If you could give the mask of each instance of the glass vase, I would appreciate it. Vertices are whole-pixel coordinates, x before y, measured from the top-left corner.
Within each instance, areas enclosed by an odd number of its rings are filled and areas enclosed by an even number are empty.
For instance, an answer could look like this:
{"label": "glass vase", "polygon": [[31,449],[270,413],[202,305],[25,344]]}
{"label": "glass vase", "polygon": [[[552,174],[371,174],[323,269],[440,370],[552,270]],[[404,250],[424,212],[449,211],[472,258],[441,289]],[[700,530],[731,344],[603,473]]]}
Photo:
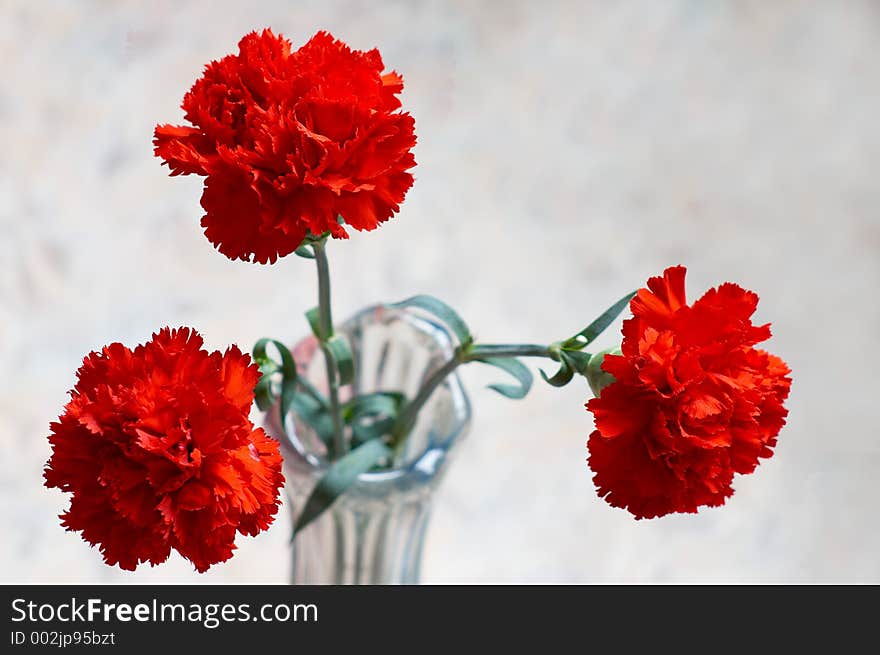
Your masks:
{"label": "glass vase", "polygon": [[[419,584],[423,546],[434,495],[445,471],[455,444],[466,434],[470,423],[470,403],[457,375],[453,374],[436,390],[422,410],[403,451],[390,470],[364,473],[328,510],[298,533],[291,546],[292,584]],[[367,308],[335,328],[350,339],[356,374],[353,383],[340,389],[341,403],[355,395],[379,391],[399,391],[412,399],[427,376],[453,356],[455,341],[446,328],[413,310],[376,306]],[[287,417],[286,433],[280,427],[277,407],[266,414],[266,428],[282,445],[288,502],[294,523],[315,484],[327,469],[326,447],[316,433],[292,412]],[[326,394],[327,386],[323,356],[314,337],[303,338],[292,350],[300,373]]]}

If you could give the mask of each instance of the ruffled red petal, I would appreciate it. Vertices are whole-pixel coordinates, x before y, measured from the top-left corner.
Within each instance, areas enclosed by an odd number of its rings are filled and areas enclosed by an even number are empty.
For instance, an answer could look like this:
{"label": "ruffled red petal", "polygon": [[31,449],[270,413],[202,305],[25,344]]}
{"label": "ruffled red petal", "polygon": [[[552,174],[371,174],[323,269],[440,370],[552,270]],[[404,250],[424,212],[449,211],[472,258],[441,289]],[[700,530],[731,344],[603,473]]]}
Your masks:
{"label": "ruffled red petal", "polygon": [[50,424],[52,453],[44,474],[46,485],[72,494],[69,509],[61,515],[63,527],[81,533],[86,541],[99,547],[107,563],[134,570],[142,562],[162,563],[173,549],[192,561],[199,572],[232,556],[236,532],[253,535],[269,526],[279,506],[279,489],[283,482],[278,444],[252,425],[248,417],[259,372],[248,356],[234,346],[224,353],[204,351],[202,337],[190,328],[165,329],[133,351],[118,343],[86,356],[71,398],[58,422]]}
{"label": "ruffled red petal", "polygon": [[201,203],[206,212],[201,222],[207,237],[226,257],[269,264],[294,251],[309,234],[317,236],[329,232],[334,238],[347,238],[346,225],[358,230],[373,230],[396,213],[414,179],[408,170],[416,165],[412,152],[416,140],[412,116],[398,112],[404,80],[395,72],[383,73],[384,65],[378,50],[356,51],[322,31],[294,52],[285,38],[266,30],[245,35],[239,43],[239,52],[210,63],[183,100],[184,117],[194,126],[158,125],[155,131],[155,153],[170,166],[172,175],[194,174],[207,176]]}
{"label": "ruffled red petal", "polygon": [[630,303],[634,317],[624,322],[622,355],[607,355],[602,368],[616,379],[586,405],[595,417],[596,429],[588,440],[589,462],[599,494],[615,507],[625,508],[638,518],[649,518],[673,512],[695,512],[701,506],[720,506],[733,492],[733,475],[752,473],[761,459],[771,456],[787,413],[784,405],[791,383],[790,370],[780,358],[752,347],[770,336],[769,325],[756,326],[750,321],[758,302],[757,295],[731,283],[710,290],[691,306],[686,304],[684,283],[685,269],[679,265],[648,281],[648,289],[641,289]]}

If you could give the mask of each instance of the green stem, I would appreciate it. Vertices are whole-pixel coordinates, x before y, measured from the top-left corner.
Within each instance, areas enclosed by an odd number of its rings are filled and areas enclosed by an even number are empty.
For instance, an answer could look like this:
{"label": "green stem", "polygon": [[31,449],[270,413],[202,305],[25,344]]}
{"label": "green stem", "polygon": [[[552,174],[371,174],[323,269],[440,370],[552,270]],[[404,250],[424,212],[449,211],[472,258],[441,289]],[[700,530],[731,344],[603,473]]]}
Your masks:
{"label": "green stem", "polygon": [[334,447],[336,459],[340,457],[346,453],[346,446],[339,400],[338,375],[326,343],[333,335],[333,329],[329,267],[325,247],[325,243],[322,238],[312,244],[317,267],[319,296],[318,312],[319,338],[325,359],[327,378],[328,382],[329,410],[334,428]]}
{"label": "green stem", "polygon": [[419,412],[434,392],[459,365],[484,358],[493,357],[544,357],[554,359],[558,359],[548,346],[529,344],[488,344],[486,345],[473,345],[465,349],[457,348],[453,356],[429,376],[412,401],[406,404],[398,417],[392,432],[392,439],[395,449],[395,455],[399,455],[402,451],[406,436],[414,424]]}
{"label": "green stem", "polygon": [[446,362],[429,376],[412,401],[406,404],[398,416],[392,431],[392,442],[395,447],[395,455],[400,454],[406,435],[414,423],[418,413],[436,389],[463,361],[460,349],[456,349],[455,353],[451,359]]}
{"label": "green stem", "polygon": [[550,347],[543,345],[529,344],[493,345],[473,345],[467,352],[466,361],[471,361],[487,357],[541,357],[554,358]]}

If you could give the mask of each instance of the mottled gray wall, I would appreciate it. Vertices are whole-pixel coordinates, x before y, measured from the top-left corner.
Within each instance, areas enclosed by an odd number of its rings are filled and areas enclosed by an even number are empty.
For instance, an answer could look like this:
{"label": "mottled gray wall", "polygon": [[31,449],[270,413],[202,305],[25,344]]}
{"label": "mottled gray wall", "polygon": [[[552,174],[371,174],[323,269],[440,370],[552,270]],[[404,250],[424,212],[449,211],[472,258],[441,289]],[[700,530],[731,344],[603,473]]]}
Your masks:
{"label": "mottled gray wall", "polygon": [[331,248],[337,316],[370,302],[429,292],[452,301],[484,339],[552,340],[577,330],[612,300],[674,262],[688,265],[691,296],[726,279],[737,281],[761,294],[758,320],[774,322],[772,348],[795,370],[789,417],[775,457],[738,482],[727,507],[640,523],[596,498],[584,460],[591,420],[584,410],[585,384],[555,390],[539,383],[526,402],[510,402],[482,388],[491,371],[464,372],[476,404],[474,427],[441,491],[429,536],[424,575],[425,582],[679,582],[880,581],[878,356],[880,257],[880,48],[880,3],[874,2],[272,2],[56,2],[5,0],[0,7],[0,433],[0,582],[285,581],[288,515],[257,539],[241,539],[238,556],[200,577],[182,559],[131,574],[104,566],[97,552],[57,525],[66,498],[41,486],[48,422],[58,415],[83,354],[115,339],[134,345],[162,325],[192,324],[213,348],[235,341],[246,347],[263,334],[293,339],[307,329],[300,313],[315,303],[315,279],[308,262],[291,257],[271,268],[230,261],[213,251],[198,227],[200,178],[169,178],[150,150],[153,125],[180,120],[179,102],[206,62],[230,52],[245,31],[270,25],[299,45],[321,27],[359,48],[380,47],[387,64],[405,75],[404,103],[418,121],[417,180],[398,217],[382,228]]}

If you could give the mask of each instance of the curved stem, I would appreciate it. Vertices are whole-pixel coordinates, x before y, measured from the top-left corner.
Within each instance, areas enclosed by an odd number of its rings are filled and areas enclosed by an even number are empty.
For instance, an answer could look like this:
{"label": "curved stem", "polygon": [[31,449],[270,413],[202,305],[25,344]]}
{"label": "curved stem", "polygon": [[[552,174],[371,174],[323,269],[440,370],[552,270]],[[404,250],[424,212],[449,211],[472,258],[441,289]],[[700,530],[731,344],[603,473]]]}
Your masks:
{"label": "curved stem", "polygon": [[398,454],[404,442],[404,438],[414,423],[418,413],[436,389],[463,361],[460,348],[456,350],[452,358],[445,363],[428,377],[412,401],[406,404],[398,416],[392,431],[392,441],[395,447],[395,454]]}
{"label": "curved stem", "polygon": [[461,364],[489,357],[543,357],[556,359],[549,346],[530,344],[488,344],[484,345],[473,345],[465,349],[458,347],[452,357],[428,377],[412,401],[406,404],[397,419],[391,434],[396,456],[400,454],[407,434],[413,425],[419,412],[434,392],[453,371]]}
{"label": "curved stem", "polygon": [[312,244],[317,267],[319,304],[318,305],[318,324],[319,338],[325,360],[328,385],[329,409],[334,428],[334,447],[336,459],[345,454],[346,448],[339,400],[337,372],[325,342],[333,336],[333,329],[329,267],[324,240],[317,240]]}

